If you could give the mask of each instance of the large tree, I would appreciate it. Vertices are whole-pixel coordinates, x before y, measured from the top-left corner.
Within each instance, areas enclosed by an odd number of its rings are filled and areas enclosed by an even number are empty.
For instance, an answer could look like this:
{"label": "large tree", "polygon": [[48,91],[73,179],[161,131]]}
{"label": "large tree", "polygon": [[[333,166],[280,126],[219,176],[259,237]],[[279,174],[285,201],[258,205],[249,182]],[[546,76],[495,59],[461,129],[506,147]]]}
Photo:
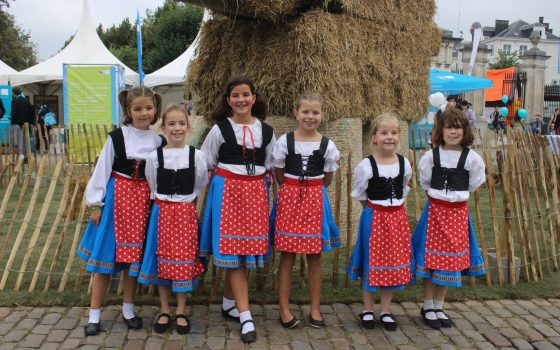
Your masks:
{"label": "large tree", "polygon": [[[203,10],[199,7],[188,4],[177,3],[167,0],[163,6],[154,11],[147,11],[142,28],[143,46],[143,70],[147,73],[157,70],[177,57],[189,46],[196,36],[202,19]],[[97,31],[102,41],[117,58],[132,69],[137,70],[136,26],[133,20],[126,18],[119,24],[105,29],[99,24]]]}
{"label": "large tree", "polygon": [[17,70],[22,70],[36,64],[37,60],[35,49],[35,45],[30,40],[30,34],[22,29],[17,25],[13,16],[5,11],[5,7],[9,7],[9,0],[0,0],[0,59],[13,68]]}

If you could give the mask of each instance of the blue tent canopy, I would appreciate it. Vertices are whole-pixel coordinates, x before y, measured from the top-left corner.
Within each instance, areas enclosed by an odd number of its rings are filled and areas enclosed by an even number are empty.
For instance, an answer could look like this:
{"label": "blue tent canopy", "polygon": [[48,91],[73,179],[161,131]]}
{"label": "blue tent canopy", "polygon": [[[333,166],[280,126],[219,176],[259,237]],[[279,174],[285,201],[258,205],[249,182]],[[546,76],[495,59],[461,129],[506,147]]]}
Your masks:
{"label": "blue tent canopy", "polygon": [[462,74],[439,70],[431,69],[430,72],[430,93],[440,92],[446,95],[462,93],[468,91],[488,88],[492,87],[492,81],[488,79],[470,76]]}

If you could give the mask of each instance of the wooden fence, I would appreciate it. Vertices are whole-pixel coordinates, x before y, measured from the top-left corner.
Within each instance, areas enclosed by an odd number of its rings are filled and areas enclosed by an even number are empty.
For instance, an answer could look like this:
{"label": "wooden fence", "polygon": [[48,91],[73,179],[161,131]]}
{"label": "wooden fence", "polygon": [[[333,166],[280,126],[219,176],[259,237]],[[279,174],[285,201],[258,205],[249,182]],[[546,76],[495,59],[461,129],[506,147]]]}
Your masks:
{"label": "wooden fence", "polygon": [[[14,156],[14,145],[10,142],[1,146],[0,161],[0,191],[2,198],[0,209],[0,290],[57,291],[61,292],[70,289],[84,293],[88,291],[90,275],[84,272],[84,263],[74,254],[87,224],[88,214],[83,195],[96,156],[107,136],[108,128],[94,125],[73,125],[69,128],[56,128],[51,130],[45,145],[42,135],[46,130],[25,130],[28,154],[26,159]],[[478,133],[474,148],[486,162],[487,182],[471,196],[469,207],[487,270],[486,276],[478,279],[471,278],[469,283],[500,284],[517,284],[520,280],[535,281],[558,269],[560,230],[558,170],[558,159],[548,138],[508,129],[507,137],[490,132]],[[340,223],[343,216],[347,218],[345,226],[339,227],[345,241],[352,244],[355,240],[358,223],[352,220],[352,211],[361,211],[361,206],[350,197],[352,182],[352,154],[343,154],[341,160],[341,167],[334,176],[334,196],[331,200],[336,222]],[[326,287],[348,286],[350,282],[343,271],[352,249],[347,246],[325,255],[323,267]],[[274,254],[272,263],[261,269],[249,272],[254,275],[251,279],[252,287],[258,290],[275,290],[277,286],[278,257]],[[415,175],[411,181],[407,205],[412,231],[420,216],[425,200],[425,195]],[[208,263],[209,267],[196,293],[218,295],[224,272]],[[300,284],[304,286],[306,271],[305,260],[302,256],[294,268]],[[426,149],[409,150],[407,155],[414,169],[419,159]],[[36,135],[40,149],[31,149],[31,135]],[[341,212],[341,201],[345,197],[349,204],[347,212]],[[277,193],[274,185],[271,193]]]}

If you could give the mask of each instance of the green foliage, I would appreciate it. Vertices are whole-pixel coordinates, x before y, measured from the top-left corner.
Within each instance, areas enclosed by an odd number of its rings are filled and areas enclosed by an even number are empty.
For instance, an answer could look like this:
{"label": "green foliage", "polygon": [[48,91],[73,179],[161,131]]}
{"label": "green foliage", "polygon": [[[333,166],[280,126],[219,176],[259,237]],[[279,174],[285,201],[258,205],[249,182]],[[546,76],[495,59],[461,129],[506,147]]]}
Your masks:
{"label": "green foliage", "polygon": [[506,68],[515,67],[520,68],[521,64],[518,53],[515,51],[508,54],[504,50],[498,49],[498,55],[495,60],[495,61],[489,64],[489,69],[502,69]]}
{"label": "green foliage", "polygon": [[9,3],[8,0],[0,0],[0,47],[1,59],[8,65],[17,70],[22,70],[36,64],[37,60],[35,49],[35,45],[30,40],[30,34],[22,29],[17,25],[13,16],[5,11],[3,7],[9,7]]}
{"label": "green foliage", "polygon": [[[199,29],[203,13],[202,8],[188,4],[176,3],[171,0],[167,0],[163,6],[153,11],[147,11],[146,16],[143,20],[142,30],[143,48],[143,69],[145,73],[153,72],[170,62],[177,57],[192,43]],[[97,28],[97,32],[105,46],[120,60],[131,69],[137,70],[137,44],[135,19],[125,18],[120,24],[104,29],[101,24]],[[72,37],[65,42],[64,47],[70,42]]]}

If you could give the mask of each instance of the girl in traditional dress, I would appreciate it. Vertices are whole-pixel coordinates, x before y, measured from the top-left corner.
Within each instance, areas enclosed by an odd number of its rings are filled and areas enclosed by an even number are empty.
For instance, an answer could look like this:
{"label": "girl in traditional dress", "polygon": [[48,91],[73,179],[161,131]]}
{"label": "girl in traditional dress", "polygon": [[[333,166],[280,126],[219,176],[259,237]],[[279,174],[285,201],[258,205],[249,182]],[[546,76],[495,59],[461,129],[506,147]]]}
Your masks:
{"label": "girl in traditional dress", "polygon": [[210,117],[217,122],[210,130],[201,148],[206,155],[209,169],[216,169],[210,185],[207,198],[200,244],[202,253],[213,254],[214,265],[227,269],[222,310],[224,317],[241,321],[241,340],[246,343],[256,341],[255,327],[249,308],[249,295],[246,268],[264,267],[265,260],[269,255],[269,244],[268,187],[265,181],[265,171],[272,169],[272,149],[275,142],[274,129],[262,121],[266,118],[267,106],[261,96],[257,95],[252,81],[244,77],[238,77],[228,82],[225,92]]}
{"label": "girl in traditional dress", "polygon": [[363,287],[364,311],[359,315],[362,326],[372,330],[375,326],[373,307],[374,303],[373,293],[380,289],[380,321],[386,330],[393,331],[397,328],[394,316],[389,312],[393,291],[403,289],[410,280],[411,251],[409,222],[405,206],[406,196],[409,190],[407,185],[412,175],[411,165],[407,159],[396,152],[400,144],[400,127],[398,117],[392,113],[383,113],[375,118],[372,122],[371,140],[373,145],[373,153],[361,161],[354,171],[354,185],[352,196],[360,200],[364,208],[361,215],[357,240],[346,270],[352,280],[361,279]]}
{"label": "girl in traditional dress", "polygon": [[157,284],[161,307],[161,312],[154,324],[155,333],[164,333],[169,327],[171,322],[169,296],[171,290],[177,293],[177,306],[175,321],[177,333],[186,334],[191,329],[185,313],[187,292],[191,292],[204,268],[198,257],[199,252],[198,233],[198,216],[196,208],[196,200],[201,194],[201,188],[208,183],[208,173],[204,153],[186,144],[186,137],[189,130],[188,119],[184,108],[179,105],[171,105],[162,116],[161,128],[167,138],[167,145],[158,147],[146,160],[146,177],[155,203],[152,208],[146,241],[146,245],[138,280],[142,284]]}
{"label": "girl in traditional dress", "polygon": [[443,305],[448,286],[461,286],[461,276],[479,276],[485,274],[484,264],[477,243],[469,215],[468,206],[469,195],[485,182],[485,166],[481,156],[468,148],[474,142],[474,137],[465,114],[455,108],[442,113],[436,126],[433,140],[434,148],[426,152],[420,160],[418,165],[420,184],[427,192],[428,201],[412,237],[412,245],[416,276],[424,278],[424,302],[421,312],[424,322],[429,326],[435,329],[452,326],[452,322],[443,311]]}
{"label": "girl in traditional dress", "polygon": [[134,297],[136,278],[128,274],[129,270],[138,269],[141,260],[150,207],[150,190],[145,179],[145,160],[149,154],[162,144],[163,140],[149,127],[158,120],[160,112],[161,96],[143,86],[123,91],[118,96],[124,115],[124,126],[111,132],[99,156],[96,166],[85,190],[86,203],[91,212],[91,219],[77,251],[78,256],[87,262],[86,270],[94,273],[93,277],[92,292],[88,323],[85,327],[85,335],[97,335],[100,330],[100,309],[109,284],[111,274],[123,270],[124,278],[124,299],[122,316],[129,329],[142,329],[142,319],[134,315]]}
{"label": "girl in traditional dress", "polygon": [[286,328],[294,328],[301,321],[292,315],[289,306],[289,300],[291,288],[291,274],[296,254],[306,254],[309,270],[308,270],[311,305],[309,319],[309,324],[317,329],[326,327],[320,312],[320,302],[322,282],[321,259],[321,251],[330,251],[332,247],[340,247],[340,235],[333,218],[326,190],[332,179],[333,173],[338,167],[339,152],[334,143],[319,133],[318,128],[322,119],[322,96],[313,93],[301,95],[294,111],[299,127],[294,131],[280,137],[274,145],[273,154],[276,179],[281,186],[279,191],[276,210],[271,215],[274,231],[274,247],[281,252],[279,272],[279,290],[280,324]]}

